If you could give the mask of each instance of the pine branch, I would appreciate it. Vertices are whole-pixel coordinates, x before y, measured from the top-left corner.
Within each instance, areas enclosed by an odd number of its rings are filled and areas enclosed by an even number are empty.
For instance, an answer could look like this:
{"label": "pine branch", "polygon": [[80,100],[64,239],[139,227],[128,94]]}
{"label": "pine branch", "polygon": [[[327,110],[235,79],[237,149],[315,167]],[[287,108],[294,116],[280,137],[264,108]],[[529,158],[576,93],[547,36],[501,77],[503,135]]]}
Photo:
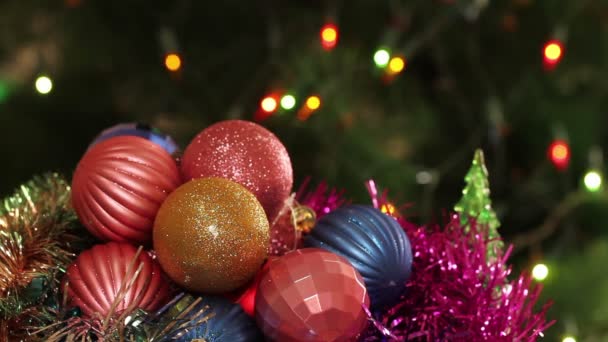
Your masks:
{"label": "pine branch", "polygon": [[74,258],[79,245],[84,241],[83,234],[75,232],[78,227],[76,215],[70,206],[70,185],[62,176],[53,173],[39,176],[20,186],[14,195],[6,198],[1,202],[0,215],[0,331],[7,331],[15,322],[24,320],[35,321],[44,318],[46,307],[43,302],[58,292],[59,276],[64,273],[67,266]]}

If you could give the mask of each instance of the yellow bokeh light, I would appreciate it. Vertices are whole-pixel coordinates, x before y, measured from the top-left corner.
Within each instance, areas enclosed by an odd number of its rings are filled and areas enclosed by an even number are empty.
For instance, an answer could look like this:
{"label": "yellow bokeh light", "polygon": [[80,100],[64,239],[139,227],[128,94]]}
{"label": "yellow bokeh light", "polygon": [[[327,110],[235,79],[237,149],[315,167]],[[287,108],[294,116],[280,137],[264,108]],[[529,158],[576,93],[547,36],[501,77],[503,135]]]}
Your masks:
{"label": "yellow bokeh light", "polygon": [[176,71],[180,69],[181,65],[181,59],[178,54],[173,53],[169,54],[165,57],[165,65],[168,70],[172,71]]}
{"label": "yellow bokeh light", "polygon": [[399,73],[404,70],[405,66],[405,60],[401,57],[393,57],[390,61],[388,66],[391,73]]}
{"label": "yellow bokeh light", "polygon": [[327,27],[322,30],[322,34],[321,35],[323,40],[327,42],[332,42],[336,40],[337,36],[337,32],[335,28],[331,27]]}
{"label": "yellow bokeh light", "polygon": [[562,50],[559,44],[555,43],[549,43],[545,48],[544,53],[546,58],[550,60],[554,61],[558,60],[561,56],[562,52]]}
{"label": "yellow bokeh light", "polygon": [[307,98],[306,103],[306,107],[311,110],[315,110],[319,108],[321,104],[321,101],[319,97],[317,96],[311,96]]}
{"label": "yellow bokeh light", "polygon": [[575,338],[571,336],[565,336],[562,340],[562,342],[577,342]]}

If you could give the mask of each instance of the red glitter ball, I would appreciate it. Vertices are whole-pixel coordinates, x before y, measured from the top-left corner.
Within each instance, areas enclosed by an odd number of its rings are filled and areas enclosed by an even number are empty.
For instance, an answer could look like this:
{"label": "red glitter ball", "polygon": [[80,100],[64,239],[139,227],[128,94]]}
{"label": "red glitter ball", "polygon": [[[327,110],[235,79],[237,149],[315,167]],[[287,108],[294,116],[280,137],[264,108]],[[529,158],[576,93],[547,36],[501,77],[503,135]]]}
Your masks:
{"label": "red glitter ball", "polygon": [[128,242],[136,244],[148,243],[151,239],[153,222],[160,206],[170,192],[181,184],[179,170],[173,158],[160,146],[144,138],[133,136],[119,136],[100,142],[87,151],[76,168],[72,183],[72,204],[82,224],[95,236],[106,241]]}
{"label": "red glitter ball", "polygon": [[[125,294],[115,307],[115,313],[118,314],[129,307],[154,310],[167,302],[169,298],[169,284],[163,274],[159,264],[143,250],[133,264],[131,271],[127,272],[137,252],[137,248],[127,243],[110,242],[106,244],[96,245],[90,249],[82,252],[73,264],[69,266],[66,276],[68,283],[67,289],[69,304],[79,306],[85,316],[105,318],[110,311],[114,302],[119,296],[119,291],[124,282],[125,286]],[[142,268],[130,287],[126,287],[133,277],[140,264]]]}
{"label": "red glitter ball", "polygon": [[367,317],[363,307],[369,307],[369,298],[362,277],[346,259],[324,250],[314,248],[298,249],[269,262],[268,270],[262,278],[256,296],[256,318],[259,326],[267,338],[274,341],[354,341],[367,325]]}
{"label": "red glitter ball", "polygon": [[237,182],[253,193],[263,206],[270,222],[272,222],[281,209],[285,200],[289,197],[293,183],[293,172],[290,159],[286,149],[278,138],[272,133],[263,127],[252,122],[237,120],[226,120],[210,126],[197,135],[184,151],[181,168],[184,180],[188,181],[194,178],[211,177],[221,177]]}

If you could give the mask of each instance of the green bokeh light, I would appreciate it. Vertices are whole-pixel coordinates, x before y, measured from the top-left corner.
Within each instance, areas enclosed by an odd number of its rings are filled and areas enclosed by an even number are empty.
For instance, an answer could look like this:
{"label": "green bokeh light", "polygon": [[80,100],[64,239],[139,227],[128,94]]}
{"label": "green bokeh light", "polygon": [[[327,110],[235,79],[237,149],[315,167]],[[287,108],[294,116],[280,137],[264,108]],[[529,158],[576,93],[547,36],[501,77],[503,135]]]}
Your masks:
{"label": "green bokeh light", "polygon": [[384,67],[389,63],[390,57],[390,53],[385,49],[380,49],[375,52],[375,53],[373,57],[374,63],[375,63],[377,67]]}
{"label": "green bokeh light", "polygon": [[595,192],[599,191],[602,187],[603,179],[602,181],[602,176],[598,171],[594,170],[589,170],[585,175],[583,181],[586,189],[591,192]]}
{"label": "green bokeh light", "polygon": [[286,110],[289,110],[294,108],[296,104],[296,100],[294,96],[289,94],[286,94],[281,98],[280,103],[281,107]]}

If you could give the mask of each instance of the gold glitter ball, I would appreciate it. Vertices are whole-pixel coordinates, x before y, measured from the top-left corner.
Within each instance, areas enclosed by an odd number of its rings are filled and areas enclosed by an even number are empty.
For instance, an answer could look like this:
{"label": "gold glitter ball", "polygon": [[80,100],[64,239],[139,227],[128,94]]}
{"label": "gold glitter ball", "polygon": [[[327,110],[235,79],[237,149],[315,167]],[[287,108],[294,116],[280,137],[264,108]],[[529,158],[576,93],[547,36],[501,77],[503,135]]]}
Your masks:
{"label": "gold glitter ball", "polygon": [[169,195],[160,208],[155,221],[153,233],[154,248],[163,269],[175,282],[188,290],[214,294],[232,291],[247,283],[257,272],[266,258],[269,239],[269,224],[263,208],[254,195],[241,185],[226,179],[218,178],[203,178],[190,181],[182,185]]}

